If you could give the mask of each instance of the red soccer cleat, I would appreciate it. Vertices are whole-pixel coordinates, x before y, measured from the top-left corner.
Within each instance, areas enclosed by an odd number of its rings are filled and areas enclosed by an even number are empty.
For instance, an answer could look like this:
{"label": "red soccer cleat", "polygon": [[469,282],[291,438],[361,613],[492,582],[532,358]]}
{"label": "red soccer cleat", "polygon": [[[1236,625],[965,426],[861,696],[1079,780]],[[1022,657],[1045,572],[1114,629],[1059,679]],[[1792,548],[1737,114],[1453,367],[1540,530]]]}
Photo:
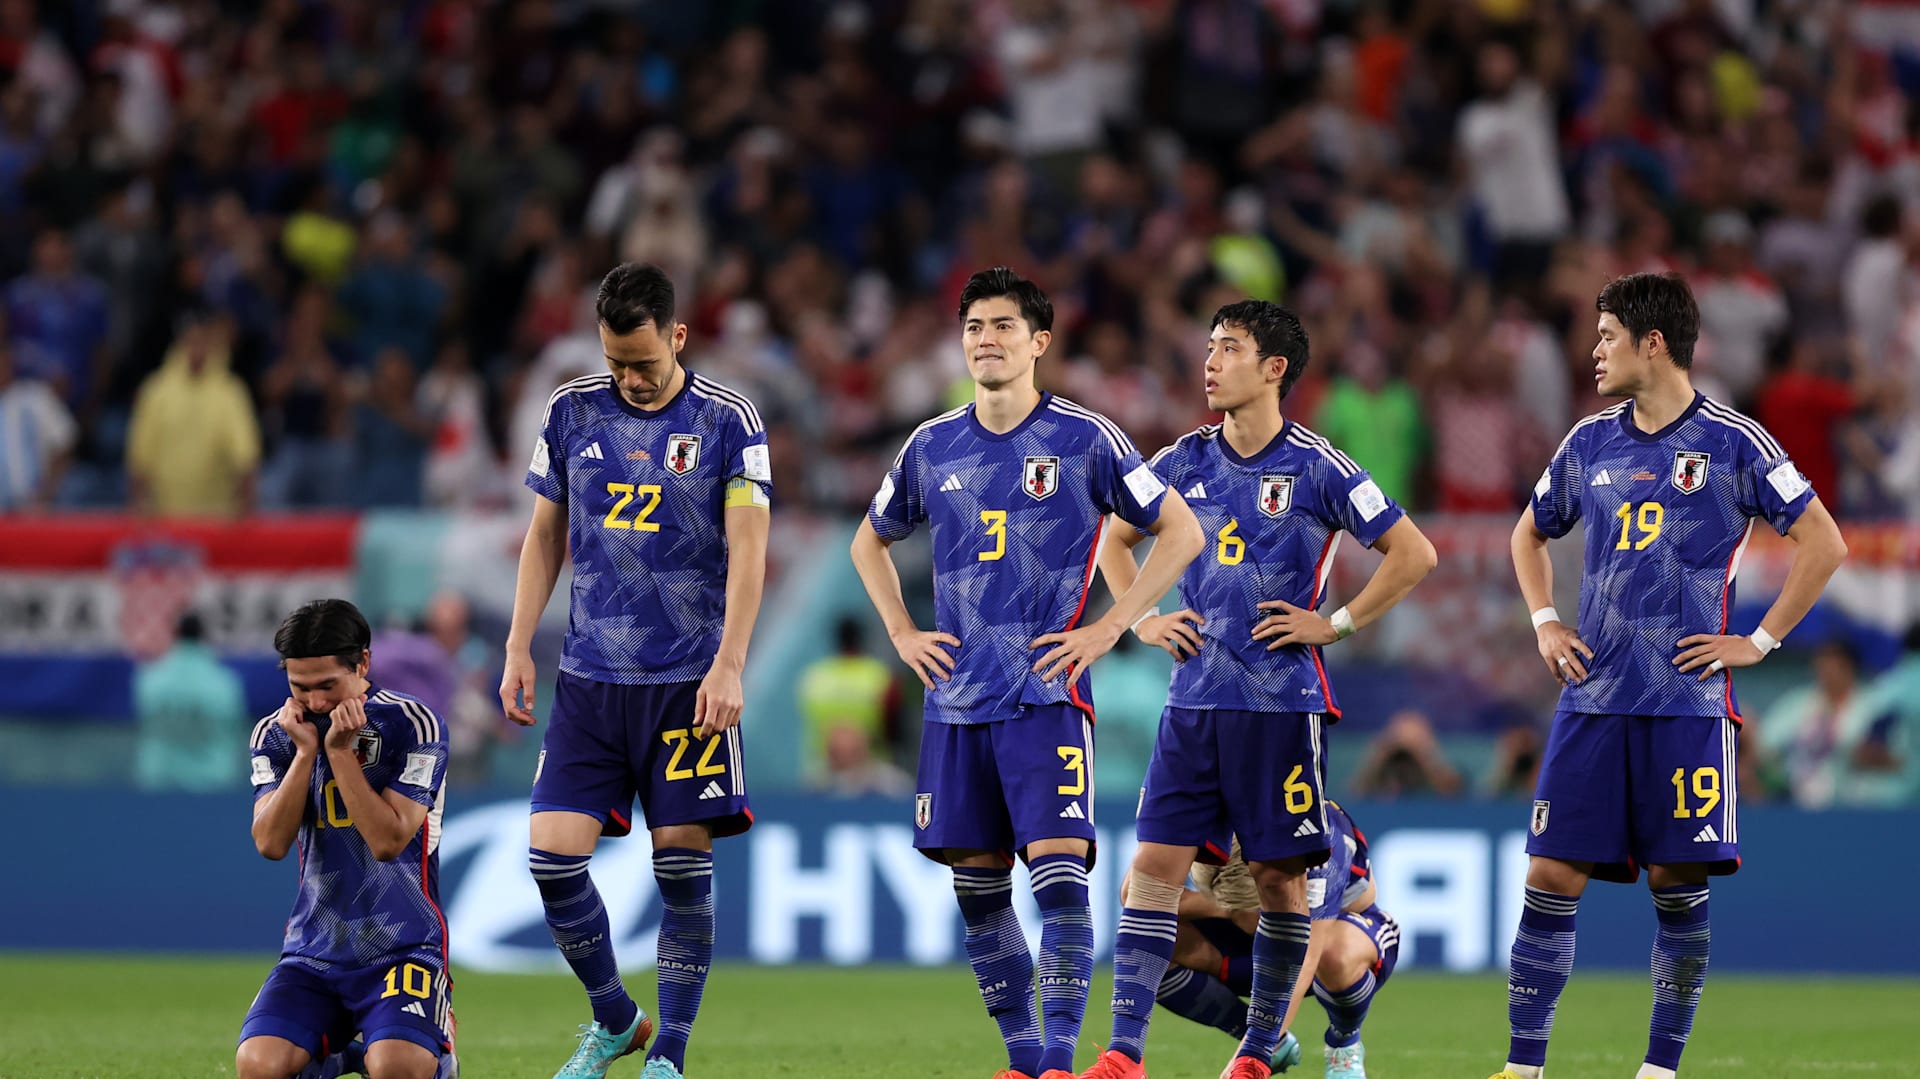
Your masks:
{"label": "red soccer cleat", "polygon": [[1221,1075],[1221,1079],[1268,1079],[1271,1073],[1270,1065],[1254,1057],[1244,1056],[1236,1056]]}
{"label": "red soccer cleat", "polygon": [[[1147,1074],[1142,1062],[1136,1061],[1117,1050],[1109,1049],[1101,1055],[1091,1067],[1077,1077],[1068,1077],[1068,1079],[1146,1079]],[[1066,1073],[1051,1073],[1043,1079]]]}

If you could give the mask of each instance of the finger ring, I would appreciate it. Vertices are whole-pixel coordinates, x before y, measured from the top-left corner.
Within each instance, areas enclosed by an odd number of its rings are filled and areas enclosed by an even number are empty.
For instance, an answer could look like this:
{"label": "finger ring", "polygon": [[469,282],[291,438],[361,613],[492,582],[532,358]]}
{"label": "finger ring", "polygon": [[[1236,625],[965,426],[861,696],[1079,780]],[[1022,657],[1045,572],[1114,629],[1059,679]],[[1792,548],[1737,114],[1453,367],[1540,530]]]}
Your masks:
{"label": "finger ring", "polygon": [[1563,656],[1556,658],[1556,661],[1559,666],[1564,667],[1570,666],[1570,658]]}
{"label": "finger ring", "polygon": [[1708,671],[1711,673],[1717,673],[1723,670],[1725,666],[1723,660],[1715,659],[1709,666]]}

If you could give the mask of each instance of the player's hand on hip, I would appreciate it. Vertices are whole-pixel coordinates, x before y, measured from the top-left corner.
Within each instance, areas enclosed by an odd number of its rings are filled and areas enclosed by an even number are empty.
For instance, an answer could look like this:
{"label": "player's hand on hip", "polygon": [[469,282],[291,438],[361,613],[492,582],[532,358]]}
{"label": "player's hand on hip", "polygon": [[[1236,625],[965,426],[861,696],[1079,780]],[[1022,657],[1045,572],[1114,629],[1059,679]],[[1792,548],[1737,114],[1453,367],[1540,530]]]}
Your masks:
{"label": "player's hand on hip", "polygon": [[305,708],[289,697],[276,715],[276,723],[287,732],[297,751],[318,753],[320,740],[317,728],[306,716]]}
{"label": "player's hand on hip", "polygon": [[367,726],[367,717],[364,708],[364,697],[354,696],[337,705],[330,713],[331,724],[325,738],[326,748],[331,751],[349,748],[353,742],[353,736]]}
{"label": "player's hand on hip", "polygon": [[1255,626],[1251,637],[1257,640],[1270,640],[1266,650],[1271,651],[1293,644],[1320,646],[1334,643],[1339,637],[1330,620],[1314,612],[1281,600],[1270,600],[1256,604],[1259,609],[1273,612]]}
{"label": "player's hand on hip", "polygon": [[1165,650],[1178,661],[1183,661],[1198,652],[1202,646],[1202,638],[1197,628],[1205,622],[1205,618],[1189,608],[1171,613],[1147,618],[1137,624],[1134,631],[1142,642]]}
{"label": "player's hand on hip", "polygon": [[1703,682],[1729,668],[1754,666],[1764,656],[1747,636],[1697,634],[1681,639],[1676,646],[1681,650],[1672,662],[1682,673],[1699,669],[1698,680]]}
{"label": "player's hand on hip", "polygon": [[505,717],[513,723],[523,726],[532,726],[538,721],[534,715],[536,670],[530,654],[509,652],[506,659],[499,694]]}
{"label": "player's hand on hip", "polygon": [[741,674],[739,670],[716,663],[702,680],[696,692],[694,725],[699,738],[711,738],[739,724],[744,702]]}
{"label": "player's hand on hip", "polygon": [[923,631],[915,629],[902,632],[890,637],[901,659],[913,670],[925,687],[930,690],[934,688],[934,680],[950,681],[955,660],[944,646],[959,648],[962,643],[953,635],[936,631]]}
{"label": "player's hand on hip", "polygon": [[1575,630],[1562,622],[1556,620],[1543,623],[1537,630],[1537,641],[1540,654],[1551,673],[1560,684],[1569,686],[1583,681],[1589,673],[1586,664],[1593,656],[1593,651],[1579,636]]}
{"label": "player's hand on hip", "polygon": [[1117,629],[1103,619],[1073,630],[1042,635],[1030,642],[1030,649],[1049,648],[1032,666],[1031,670],[1041,675],[1043,681],[1051,681],[1064,671],[1070,684],[1094,662],[1113,648],[1124,629]]}

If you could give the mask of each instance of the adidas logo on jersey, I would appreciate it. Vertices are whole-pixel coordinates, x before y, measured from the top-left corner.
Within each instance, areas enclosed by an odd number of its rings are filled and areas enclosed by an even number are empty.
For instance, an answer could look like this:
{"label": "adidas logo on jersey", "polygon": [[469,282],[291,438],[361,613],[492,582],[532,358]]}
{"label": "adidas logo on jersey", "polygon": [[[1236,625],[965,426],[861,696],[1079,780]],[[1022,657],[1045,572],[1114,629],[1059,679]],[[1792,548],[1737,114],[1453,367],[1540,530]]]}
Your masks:
{"label": "adidas logo on jersey", "polygon": [[1603,468],[1594,478],[1590,483],[1591,487],[1611,486],[1612,482],[1609,471]]}
{"label": "adidas logo on jersey", "polygon": [[595,442],[579,453],[579,457],[597,460],[604,460],[604,455],[598,442]]}
{"label": "adidas logo on jersey", "polygon": [[707,800],[725,797],[725,792],[716,781],[711,781],[699,796],[699,800]]}
{"label": "adidas logo on jersey", "polygon": [[1296,837],[1304,837],[1319,834],[1320,830],[1310,818],[1302,821],[1293,834]]}
{"label": "adidas logo on jersey", "polygon": [[958,491],[963,489],[963,485],[957,474],[950,474],[946,481],[940,486],[939,490],[946,492],[951,492]]}
{"label": "adidas logo on jersey", "polygon": [[404,1012],[425,1019],[427,1015],[424,1008],[420,1002],[415,1001],[409,1003],[401,1009]]}
{"label": "adidas logo on jersey", "polygon": [[1086,819],[1086,815],[1078,803],[1071,803],[1057,815],[1061,818],[1070,819]]}
{"label": "adidas logo on jersey", "polygon": [[1207,497],[1204,487],[1203,482],[1197,482],[1193,486],[1183,493],[1183,497],[1190,500],[1199,499],[1203,499]]}
{"label": "adidas logo on jersey", "polygon": [[1712,825],[1707,825],[1694,837],[1693,842],[1700,843],[1718,843],[1723,841]]}

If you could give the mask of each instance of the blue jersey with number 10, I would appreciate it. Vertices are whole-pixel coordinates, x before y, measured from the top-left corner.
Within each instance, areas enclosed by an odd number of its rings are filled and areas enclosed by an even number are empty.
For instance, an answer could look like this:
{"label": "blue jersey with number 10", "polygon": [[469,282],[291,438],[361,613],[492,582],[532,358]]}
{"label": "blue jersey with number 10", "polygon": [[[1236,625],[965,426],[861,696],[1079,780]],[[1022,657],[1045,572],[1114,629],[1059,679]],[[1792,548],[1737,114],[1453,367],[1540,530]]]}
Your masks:
{"label": "blue jersey with number 10", "polygon": [[1024,705],[1070,703],[1093,714],[1085,675],[1069,686],[1063,674],[1048,682],[1029,668],[1045,652],[1028,647],[1039,636],[1076,627],[1084,613],[1105,515],[1114,514],[1143,530],[1157,521],[1166,489],[1121,430],[1108,419],[1066,400],[1045,393],[1031,414],[1011,431],[996,435],[979,424],[970,405],[928,420],[909,437],[869,509],[869,521],[882,540],[903,540],[922,522],[929,523],[934,556],[935,628],[958,638],[953,676],[926,693],[924,719],[935,723],[972,724],[1015,718]]}
{"label": "blue jersey with number 10", "polygon": [[1784,536],[1814,498],[1811,487],[1774,439],[1754,420],[1698,394],[1684,414],[1660,431],[1649,433],[1636,428],[1630,401],[1583,419],[1565,438],[1534,490],[1531,513],[1540,532],[1557,539],[1585,520],[1584,560],[1577,629],[1594,653],[1586,680],[1562,690],[1561,711],[1632,716],[1738,716],[1730,671],[1700,682],[1697,671],[1681,673],[1672,664],[1682,637],[1728,633],[1734,583],[1754,519],[1763,519]]}

